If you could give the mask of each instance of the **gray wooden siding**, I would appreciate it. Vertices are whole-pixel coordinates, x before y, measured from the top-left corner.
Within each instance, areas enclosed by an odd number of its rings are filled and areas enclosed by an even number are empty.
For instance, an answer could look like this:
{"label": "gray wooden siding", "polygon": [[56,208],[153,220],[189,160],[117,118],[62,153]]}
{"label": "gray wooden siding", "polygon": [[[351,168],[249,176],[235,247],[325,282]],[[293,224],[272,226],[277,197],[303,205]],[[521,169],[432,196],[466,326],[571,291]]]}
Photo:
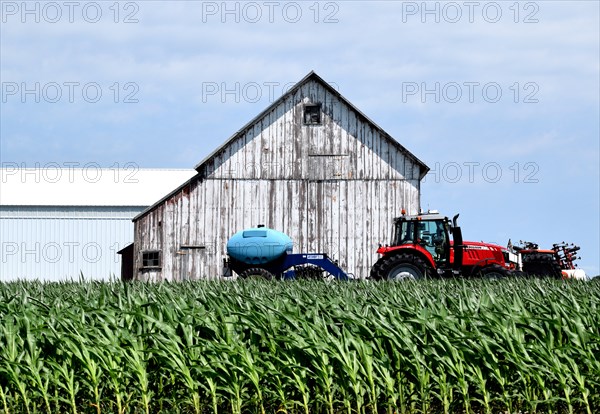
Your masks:
{"label": "gray wooden siding", "polygon": [[[145,280],[178,280],[221,277],[226,241],[238,230],[262,224],[286,233],[294,240],[294,252],[323,252],[338,260],[343,268],[359,277],[367,277],[371,266],[377,258],[376,250],[379,243],[387,243],[391,236],[392,219],[398,216],[403,207],[411,215],[419,210],[420,167],[409,153],[401,150],[380,131],[318,82],[309,81],[238,135],[202,166],[197,177],[135,222],[135,269],[141,269],[143,251],[156,249],[162,251],[162,269],[139,271],[138,278]],[[322,103],[323,125],[302,125],[303,103]]]}
{"label": "gray wooden siding", "polygon": [[[316,82],[308,82],[292,96],[280,104],[238,136],[234,141],[215,156],[202,173],[206,177],[219,178],[270,179],[412,179],[419,177],[419,166],[381,135],[380,131]],[[307,126],[302,123],[303,103],[323,102],[323,125]],[[319,175],[315,176],[314,167],[319,167]]]}
{"label": "gray wooden siding", "polygon": [[[391,222],[403,207],[414,213],[418,204],[418,182],[402,180],[390,181],[368,180],[333,180],[329,181],[208,179],[194,184],[190,192],[181,192],[136,222],[136,240],[140,241],[136,246],[139,252],[158,249],[162,251],[162,273],[143,271],[140,278],[155,280],[172,280],[206,278],[217,278],[221,274],[226,242],[232,234],[242,229],[263,224],[287,233],[294,241],[294,252],[323,252],[338,260],[342,267],[360,277],[366,277],[377,256],[375,252],[379,243],[387,243],[391,236]],[[138,254],[136,268],[141,267],[141,254]]]}

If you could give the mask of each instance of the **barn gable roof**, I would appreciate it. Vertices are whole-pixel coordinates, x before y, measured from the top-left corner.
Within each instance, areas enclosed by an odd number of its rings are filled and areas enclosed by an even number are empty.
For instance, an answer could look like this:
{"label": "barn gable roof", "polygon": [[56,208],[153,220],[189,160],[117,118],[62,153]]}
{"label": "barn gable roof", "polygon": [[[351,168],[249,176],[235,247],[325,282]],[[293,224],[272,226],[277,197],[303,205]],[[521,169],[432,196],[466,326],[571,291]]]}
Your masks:
{"label": "barn gable roof", "polygon": [[204,175],[207,166],[237,140],[241,136],[263,118],[272,111],[279,105],[293,95],[304,85],[309,82],[313,81],[317,82],[321,85],[331,94],[337,98],[345,105],[346,105],[368,124],[380,133],[381,137],[419,167],[419,181],[430,171],[428,166],[403,146],[380,127],[343,96],[331,85],[313,71],[311,71],[284,94],[242,127],[220,146],[217,148],[194,167],[197,172],[197,174],[175,189],[163,197],[151,206],[133,218],[134,222],[141,218],[172,197],[186,187],[190,186],[194,181],[206,178]]}
{"label": "barn gable roof", "polygon": [[313,71],[311,71],[284,94],[246,124],[235,133],[225,142],[211,153],[202,161],[194,167],[200,174],[206,165],[216,156],[221,153],[237,139],[242,134],[289,97],[294,94],[301,86],[310,81],[316,81],[326,88],[329,92],[354,111],[358,116],[362,118],[375,129],[380,132],[381,136],[420,167],[420,174],[419,179],[423,178],[429,170],[428,166],[409,151],[355,106],[333,87],[327,82]]}

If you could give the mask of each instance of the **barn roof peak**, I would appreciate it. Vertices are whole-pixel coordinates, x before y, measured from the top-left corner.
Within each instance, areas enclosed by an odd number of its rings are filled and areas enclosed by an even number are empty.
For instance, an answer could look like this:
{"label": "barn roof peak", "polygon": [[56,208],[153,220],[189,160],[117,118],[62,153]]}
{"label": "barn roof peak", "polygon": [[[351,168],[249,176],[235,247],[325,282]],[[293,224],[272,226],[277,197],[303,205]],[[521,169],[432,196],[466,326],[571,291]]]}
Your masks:
{"label": "barn roof peak", "polygon": [[313,70],[312,70],[280,97],[242,127],[227,140],[210,154],[205,159],[195,166],[197,174],[165,196],[154,204],[133,218],[134,222],[144,216],[185,187],[190,185],[194,180],[201,180],[205,178],[204,174],[205,168],[230,146],[237,139],[257,122],[292,95],[307,82],[314,81],[318,83],[326,89],[331,95],[336,97],[366,123],[369,124],[380,133],[381,137],[412,161],[418,166],[420,171],[418,179],[420,180],[429,172],[429,167],[403,146],[363,113],[347,99],[341,95],[339,91],[323,79]]}
{"label": "barn roof peak", "polygon": [[291,95],[292,95],[307,82],[312,81],[316,81],[325,87],[331,94],[335,96],[348,106],[366,121],[379,131],[381,132],[382,136],[419,165],[421,171],[420,178],[423,178],[429,170],[429,167],[404,147],[361,111],[348,100],[336,89],[331,84],[327,82],[312,69],[308,74],[299,81],[285,93],[266,108],[237,131],[233,135],[198,164],[194,167],[196,171],[201,172],[205,164],[206,164],[237,138],[241,134],[253,125]]}

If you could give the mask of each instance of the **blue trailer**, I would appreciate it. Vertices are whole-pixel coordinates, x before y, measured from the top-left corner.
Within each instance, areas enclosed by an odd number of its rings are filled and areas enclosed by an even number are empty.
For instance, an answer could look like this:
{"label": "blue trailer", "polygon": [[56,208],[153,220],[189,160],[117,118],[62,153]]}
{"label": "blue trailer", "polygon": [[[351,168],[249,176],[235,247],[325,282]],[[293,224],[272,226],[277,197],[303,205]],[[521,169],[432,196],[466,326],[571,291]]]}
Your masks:
{"label": "blue trailer", "polygon": [[231,236],[227,244],[228,259],[224,259],[224,276],[231,277],[235,273],[241,278],[259,277],[267,279],[281,279],[314,278],[321,277],[324,272],[338,280],[347,280],[351,279],[350,275],[342,270],[335,262],[324,253],[292,253],[293,242],[286,234],[262,226],[243,230]]}

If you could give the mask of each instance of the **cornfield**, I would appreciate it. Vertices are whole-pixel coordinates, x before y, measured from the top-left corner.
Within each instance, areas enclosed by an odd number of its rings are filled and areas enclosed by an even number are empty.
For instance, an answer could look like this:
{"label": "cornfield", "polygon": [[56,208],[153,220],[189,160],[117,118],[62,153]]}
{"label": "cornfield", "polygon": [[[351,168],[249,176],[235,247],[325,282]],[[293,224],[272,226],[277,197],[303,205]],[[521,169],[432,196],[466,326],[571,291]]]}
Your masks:
{"label": "cornfield", "polygon": [[0,284],[0,413],[309,413],[597,413],[600,409],[600,284],[549,280],[453,280],[397,283],[268,282],[264,281],[161,283],[56,283],[20,282]]}

